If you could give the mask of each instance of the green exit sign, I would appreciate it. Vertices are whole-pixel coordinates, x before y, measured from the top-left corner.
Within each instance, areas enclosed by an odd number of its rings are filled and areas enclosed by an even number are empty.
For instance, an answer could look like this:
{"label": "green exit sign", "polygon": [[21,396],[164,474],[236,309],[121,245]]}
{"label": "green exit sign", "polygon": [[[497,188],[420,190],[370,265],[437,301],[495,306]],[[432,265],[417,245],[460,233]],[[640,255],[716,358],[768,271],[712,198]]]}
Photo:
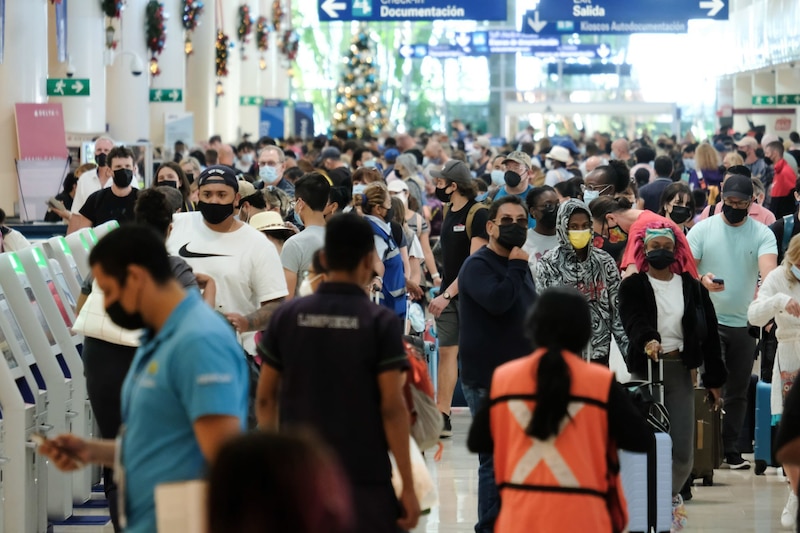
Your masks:
{"label": "green exit sign", "polygon": [[260,106],[263,104],[264,98],[260,96],[240,96],[240,106]]}
{"label": "green exit sign", "polygon": [[164,103],[183,102],[183,91],[180,89],[150,89],[149,100],[152,103],[157,103],[161,102]]}
{"label": "green exit sign", "polygon": [[754,95],[752,98],[752,105],[759,106],[788,105],[800,105],[800,94],[781,94],[777,95]]}
{"label": "green exit sign", "polygon": [[57,78],[47,79],[47,96],[90,96],[90,79],[85,79]]}

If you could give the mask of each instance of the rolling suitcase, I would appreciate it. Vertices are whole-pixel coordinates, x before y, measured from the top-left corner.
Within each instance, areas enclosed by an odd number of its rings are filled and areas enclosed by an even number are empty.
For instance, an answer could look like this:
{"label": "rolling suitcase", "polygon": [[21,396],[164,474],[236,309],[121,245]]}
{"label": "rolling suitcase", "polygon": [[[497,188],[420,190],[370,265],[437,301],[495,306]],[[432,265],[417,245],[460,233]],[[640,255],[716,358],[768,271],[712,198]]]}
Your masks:
{"label": "rolling suitcase", "polygon": [[[619,450],[620,473],[623,489],[628,506],[629,522],[627,530],[631,533],[668,533],[672,525],[672,442],[668,433],[655,432],[653,446],[648,453],[635,453]],[[663,406],[664,396],[663,373],[663,360],[656,364],[650,361],[648,371],[653,400]]]}
{"label": "rolling suitcase", "polygon": [[771,400],[771,384],[759,381],[756,387],[755,428],[755,444],[754,448],[755,462],[755,472],[758,476],[764,474],[768,466],[777,466],[772,453],[772,442],[777,426],[772,426]]}
{"label": "rolling suitcase", "polygon": [[695,389],[695,403],[696,435],[693,468],[691,474],[691,479],[701,479],[704,486],[713,486],[714,469],[719,468],[722,463],[724,452],[721,434],[721,411],[714,411],[707,400],[708,393],[707,389]]}

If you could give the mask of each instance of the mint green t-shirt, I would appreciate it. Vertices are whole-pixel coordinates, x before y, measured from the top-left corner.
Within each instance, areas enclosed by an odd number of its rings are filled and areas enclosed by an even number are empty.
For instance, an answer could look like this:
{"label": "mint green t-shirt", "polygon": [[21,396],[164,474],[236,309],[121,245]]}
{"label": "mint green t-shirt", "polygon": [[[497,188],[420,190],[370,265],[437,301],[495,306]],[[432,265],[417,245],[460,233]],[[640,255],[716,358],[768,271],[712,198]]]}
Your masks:
{"label": "mint green t-shirt", "polygon": [[702,220],[690,230],[687,236],[693,256],[698,262],[698,270],[701,275],[711,272],[717,277],[724,279],[725,291],[710,293],[719,324],[730,327],[747,327],[747,308],[754,298],[759,275],[758,260],[762,255],[777,254],[777,246],[775,236],[767,226],[748,217],[742,226],[734,227],[727,224],[721,214]]}

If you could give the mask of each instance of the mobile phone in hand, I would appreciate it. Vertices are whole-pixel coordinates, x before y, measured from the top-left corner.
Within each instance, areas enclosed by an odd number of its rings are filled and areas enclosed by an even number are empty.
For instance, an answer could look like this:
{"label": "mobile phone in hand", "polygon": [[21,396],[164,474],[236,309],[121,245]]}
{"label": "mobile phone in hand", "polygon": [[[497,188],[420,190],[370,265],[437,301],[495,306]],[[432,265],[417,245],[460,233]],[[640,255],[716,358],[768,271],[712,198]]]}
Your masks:
{"label": "mobile phone in hand", "polygon": [[716,277],[711,279],[712,283],[720,285],[724,285],[724,279]]}

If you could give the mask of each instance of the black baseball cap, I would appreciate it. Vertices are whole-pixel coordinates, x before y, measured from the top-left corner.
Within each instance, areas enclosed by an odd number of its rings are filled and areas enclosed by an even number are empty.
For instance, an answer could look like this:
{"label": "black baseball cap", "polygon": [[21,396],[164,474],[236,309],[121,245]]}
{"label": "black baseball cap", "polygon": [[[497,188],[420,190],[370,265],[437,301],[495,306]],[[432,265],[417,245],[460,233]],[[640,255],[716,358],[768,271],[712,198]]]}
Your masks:
{"label": "black baseball cap", "polygon": [[743,165],[734,165],[726,169],[725,174],[728,175],[740,175],[745,176],[749,178],[753,176],[752,175],[751,171],[747,166]]}
{"label": "black baseball cap", "polygon": [[239,186],[236,173],[232,168],[225,165],[216,165],[208,167],[202,171],[198,179],[198,187],[201,187],[207,184],[220,183],[232,187],[235,192],[238,192]]}
{"label": "black baseball cap", "polygon": [[724,182],[722,195],[723,199],[730,197],[748,201],[752,199],[754,193],[751,178],[743,175],[735,174],[729,176]]}

